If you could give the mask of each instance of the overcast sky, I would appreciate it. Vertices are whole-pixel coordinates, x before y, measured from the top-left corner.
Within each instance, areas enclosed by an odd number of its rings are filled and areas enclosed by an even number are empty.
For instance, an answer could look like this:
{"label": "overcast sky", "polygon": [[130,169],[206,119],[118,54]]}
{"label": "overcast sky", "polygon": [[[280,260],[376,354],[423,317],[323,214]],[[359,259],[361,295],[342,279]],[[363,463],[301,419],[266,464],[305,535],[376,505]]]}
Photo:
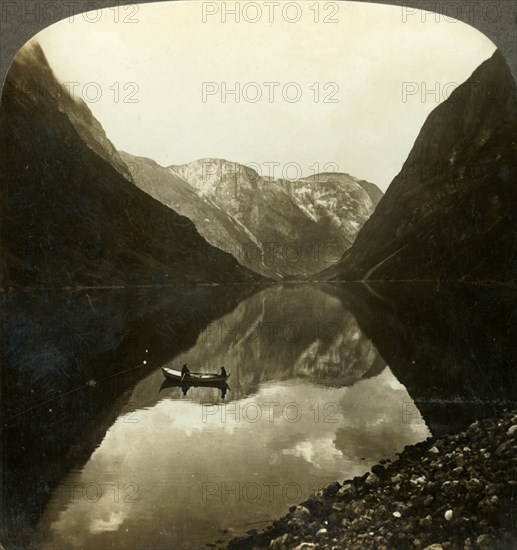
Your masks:
{"label": "overcast sky", "polygon": [[[76,82],[75,94],[84,98],[116,147],[137,155],[151,157],[162,165],[179,164],[208,156],[257,165],[265,176],[271,163],[278,163],[273,175],[296,177],[298,164],[305,175],[326,169],[342,171],[373,182],[384,190],[401,168],[428,114],[496,50],[493,42],[466,24],[398,7],[358,3],[292,2],[290,8],[240,1],[240,22],[231,13],[223,14],[223,2],[186,2],[156,3],[94,12],[52,25],[37,37],[58,77],[65,82]],[[239,102],[222,88],[233,89],[240,85]],[[438,90],[439,98],[432,92],[422,97],[423,88]]]}

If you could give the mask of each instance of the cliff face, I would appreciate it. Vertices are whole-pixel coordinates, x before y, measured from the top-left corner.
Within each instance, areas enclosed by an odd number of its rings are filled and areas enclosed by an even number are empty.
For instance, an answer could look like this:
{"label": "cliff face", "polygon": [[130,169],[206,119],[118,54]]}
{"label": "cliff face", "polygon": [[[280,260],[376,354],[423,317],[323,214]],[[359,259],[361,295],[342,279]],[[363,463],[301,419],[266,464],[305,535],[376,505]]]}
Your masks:
{"label": "cliff face", "polygon": [[2,213],[2,284],[17,286],[32,285],[57,286],[167,283],[176,281],[196,283],[254,280],[259,277],[242,267],[228,254],[222,263],[211,258],[211,248],[199,235],[193,223],[155,200],[135,187],[127,167],[84,102],[72,98],[54,76],[39,45],[33,41],[22,49],[11,66],[4,89],[0,114],[0,129]]}
{"label": "cliff face", "polygon": [[[381,192],[375,185],[342,173],[332,174],[326,173],[291,181],[262,177],[254,170],[246,166],[220,159],[203,159],[183,165],[169,167],[171,172],[189,183],[203,200],[227,215],[236,229],[240,230],[242,236],[238,238],[225,232],[230,239],[226,244],[244,265],[261,273],[277,278],[307,276],[322,270],[338,260],[352,244],[360,228],[373,212]],[[207,227],[199,217],[187,214],[195,223],[201,233],[213,244]],[[218,220],[211,228],[217,230]]]}
{"label": "cliff face", "polygon": [[351,279],[391,279],[510,280],[517,274],[517,108],[517,89],[509,68],[498,50],[492,58],[483,63],[466,82],[456,89],[447,100],[435,109],[427,119],[402,170],[395,178],[373,214],[358,234],[353,246],[336,265],[321,274],[322,278],[334,280]]}
{"label": "cliff face", "polygon": [[[135,184],[151,196],[175,211],[193,221],[198,231],[206,241],[221,251],[220,255],[211,249],[211,256],[222,264],[227,260],[234,257],[242,264],[259,273],[269,276],[274,276],[274,271],[268,269],[261,259],[262,253],[254,237],[239,222],[223,209],[219,208],[213,201],[205,199],[202,194],[170,169],[159,165],[154,161],[148,158],[134,156],[125,152],[120,152],[120,156],[131,170]],[[225,255],[222,251],[229,252]]]}

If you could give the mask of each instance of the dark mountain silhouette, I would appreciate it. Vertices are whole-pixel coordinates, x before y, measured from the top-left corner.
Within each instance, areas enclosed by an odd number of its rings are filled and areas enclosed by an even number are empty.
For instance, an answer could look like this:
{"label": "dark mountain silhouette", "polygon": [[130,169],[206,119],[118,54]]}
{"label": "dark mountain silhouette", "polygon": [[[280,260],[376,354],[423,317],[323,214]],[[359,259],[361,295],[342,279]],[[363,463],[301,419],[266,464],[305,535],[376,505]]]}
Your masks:
{"label": "dark mountain silhouette", "polygon": [[243,265],[263,275],[277,279],[308,276],[334,264],[352,244],[360,228],[372,213],[381,192],[375,185],[342,173],[317,175],[292,181],[263,177],[250,167],[220,159],[202,159],[184,165],[161,167],[152,160],[121,153],[123,159],[132,169],[136,184],[155,198],[190,218],[195,224],[199,232],[213,245],[232,254]]}
{"label": "dark mountain silhouette", "polygon": [[74,99],[55,78],[39,45],[33,41],[20,50],[9,71],[3,94],[0,116],[0,129],[2,212],[2,279],[5,286],[56,286],[173,283],[181,282],[196,283],[251,281],[258,279],[257,275],[243,268],[229,254],[224,262],[216,262],[210,254],[211,248],[198,233],[193,223],[136,188],[126,166],[83,101]]}
{"label": "dark mountain silhouette", "polygon": [[428,117],[401,172],[395,178],[373,214],[360,231],[351,249],[346,252],[338,263],[321,274],[321,278],[333,280],[356,280],[360,279],[383,280],[433,279],[452,280],[511,280],[517,273],[517,123],[516,86],[510,70],[501,52],[497,51],[492,58],[486,61]]}

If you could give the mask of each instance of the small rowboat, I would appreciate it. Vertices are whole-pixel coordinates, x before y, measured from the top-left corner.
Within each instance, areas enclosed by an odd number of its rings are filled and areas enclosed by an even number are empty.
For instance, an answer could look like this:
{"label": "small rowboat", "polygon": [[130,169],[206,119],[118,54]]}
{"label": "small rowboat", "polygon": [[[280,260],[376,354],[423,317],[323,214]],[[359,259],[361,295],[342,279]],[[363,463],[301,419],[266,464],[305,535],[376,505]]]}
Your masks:
{"label": "small rowboat", "polygon": [[224,384],[229,377],[231,375],[223,376],[217,374],[189,372],[191,373],[186,376],[182,375],[181,371],[165,367],[162,367],[162,372],[167,379],[178,382],[182,381],[183,384],[194,385]]}

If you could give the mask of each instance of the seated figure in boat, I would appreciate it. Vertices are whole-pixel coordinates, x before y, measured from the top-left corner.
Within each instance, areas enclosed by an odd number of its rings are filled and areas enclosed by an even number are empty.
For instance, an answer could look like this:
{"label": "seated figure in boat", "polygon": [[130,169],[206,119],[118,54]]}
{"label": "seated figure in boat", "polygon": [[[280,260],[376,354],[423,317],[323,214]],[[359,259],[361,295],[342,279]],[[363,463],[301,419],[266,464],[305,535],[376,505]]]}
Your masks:
{"label": "seated figure in boat", "polygon": [[190,371],[187,366],[188,365],[184,364],[181,371],[182,377],[188,377],[190,375]]}
{"label": "seated figure in boat", "polygon": [[224,366],[222,366],[221,369],[221,377],[225,377],[225,378],[227,377],[227,373]]}

